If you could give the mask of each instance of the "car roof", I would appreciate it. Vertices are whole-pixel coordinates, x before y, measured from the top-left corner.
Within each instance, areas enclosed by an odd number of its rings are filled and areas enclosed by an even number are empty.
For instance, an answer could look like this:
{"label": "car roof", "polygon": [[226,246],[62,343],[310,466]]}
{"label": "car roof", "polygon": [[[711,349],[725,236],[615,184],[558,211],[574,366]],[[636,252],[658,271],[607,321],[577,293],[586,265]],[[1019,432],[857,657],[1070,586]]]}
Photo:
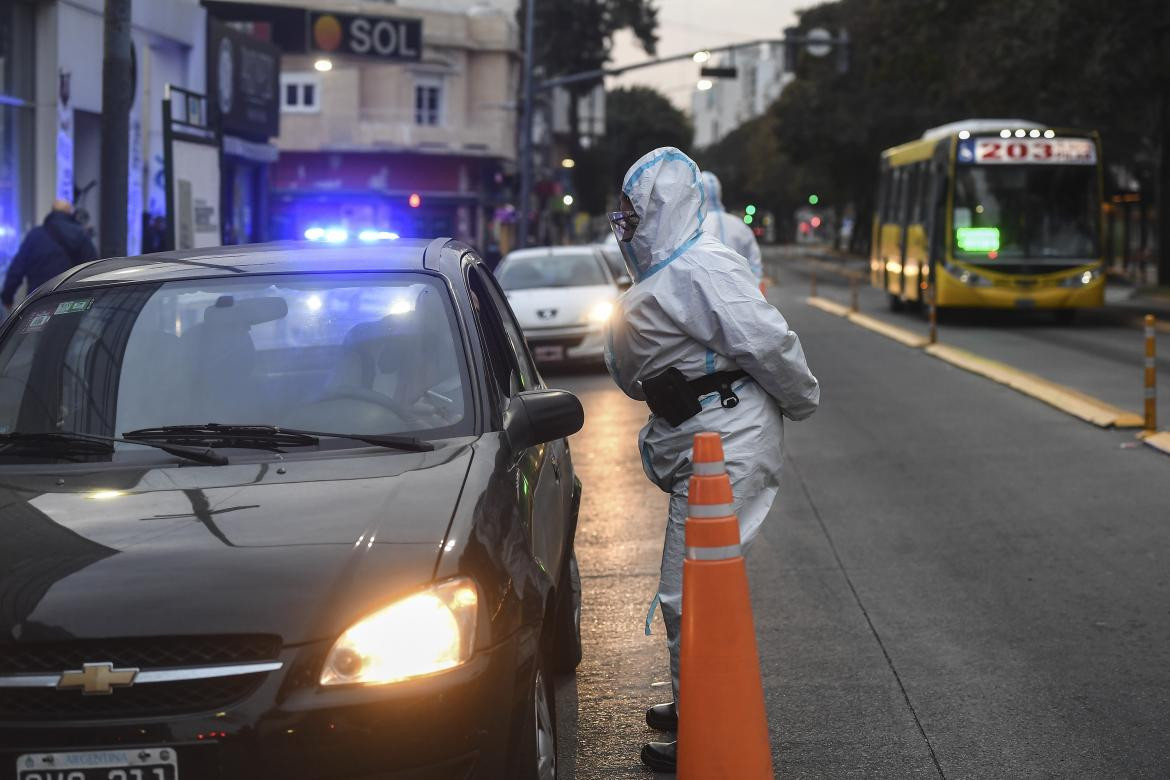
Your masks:
{"label": "car roof", "polygon": [[423,271],[427,248],[433,244],[444,247],[450,239],[400,239],[369,244],[361,243],[334,244],[315,242],[279,242],[263,244],[218,247],[197,250],[164,252],[146,255],[99,260],[79,267],[56,287],[59,291],[87,285],[229,276],[240,274],[399,271]]}
{"label": "car roof", "polygon": [[533,247],[510,251],[504,259],[515,257],[520,258],[577,255],[588,253],[592,254],[599,248],[595,245],[589,244],[582,244],[578,245]]}

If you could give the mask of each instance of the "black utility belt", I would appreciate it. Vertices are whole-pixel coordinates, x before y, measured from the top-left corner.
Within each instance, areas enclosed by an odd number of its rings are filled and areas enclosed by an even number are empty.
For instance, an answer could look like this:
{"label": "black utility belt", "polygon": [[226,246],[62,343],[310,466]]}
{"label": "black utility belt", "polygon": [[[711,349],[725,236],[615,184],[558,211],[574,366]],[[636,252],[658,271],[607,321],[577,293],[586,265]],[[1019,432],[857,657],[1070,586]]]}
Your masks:
{"label": "black utility belt", "polygon": [[701,411],[700,398],[715,392],[719,393],[722,407],[730,409],[738,405],[739,399],[732,387],[733,382],[749,376],[746,371],[740,370],[716,372],[689,381],[679,369],[672,367],[658,375],[642,381],[641,386],[651,412],[677,427]]}

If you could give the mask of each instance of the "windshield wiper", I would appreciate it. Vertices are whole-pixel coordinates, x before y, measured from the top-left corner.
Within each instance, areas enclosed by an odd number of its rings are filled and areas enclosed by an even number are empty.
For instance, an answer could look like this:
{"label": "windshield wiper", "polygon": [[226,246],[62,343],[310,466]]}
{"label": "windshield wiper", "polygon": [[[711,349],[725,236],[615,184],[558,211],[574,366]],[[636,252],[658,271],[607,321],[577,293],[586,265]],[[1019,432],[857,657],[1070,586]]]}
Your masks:
{"label": "windshield wiper", "polygon": [[432,443],[410,436],[387,434],[356,434],[313,431],[269,425],[240,425],[208,423],[204,424],[165,426],[141,429],[124,433],[125,438],[137,441],[139,437],[189,443],[194,442],[205,443],[211,446],[246,447],[279,451],[278,446],[311,446],[319,444],[320,438],[350,439],[377,446],[410,451],[431,451],[435,447]]}
{"label": "windshield wiper", "polygon": [[395,434],[356,434],[310,431],[296,429],[280,428],[283,432],[327,438],[349,439],[378,446],[416,452],[433,451],[435,447],[433,443],[415,437]]}
{"label": "windshield wiper", "polygon": [[120,442],[152,447],[191,461],[211,465],[225,465],[229,462],[226,457],[207,448],[191,447],[146,439],[134,440],[123,438],[65,432],[14,432],[0,435],[0,451],[20,449],[58,454],[96,455],[113,453],[113,443]]}
{"label": "windshield wiper", "polygon": [[312,446],[319,443],[319,439],[314,435],[267,425],[246,425],[208,423],[204,424],[174,425],[139,429],[123,433],[123,437],[130,440],[150,439],[183,444],[202,444],[212,447],[230,447],[267,450],[280,453],[283,446]]}

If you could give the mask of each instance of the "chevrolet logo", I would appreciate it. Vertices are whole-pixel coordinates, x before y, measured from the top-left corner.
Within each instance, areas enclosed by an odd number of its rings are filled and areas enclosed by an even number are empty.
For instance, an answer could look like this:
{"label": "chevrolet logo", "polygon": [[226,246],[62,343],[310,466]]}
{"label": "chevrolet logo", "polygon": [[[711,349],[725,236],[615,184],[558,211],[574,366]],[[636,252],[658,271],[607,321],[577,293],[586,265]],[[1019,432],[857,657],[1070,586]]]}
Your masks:
{"label": "chevrolet logo", "polygon": [[113,663],[103,662],[101,663],[85,663],[81,671],[67,671],[62,674],[57,684],[58,689],[82,688],[83,695],[110,695],[115,687],[131,686],[139,670],[135,668],[114,669]]}

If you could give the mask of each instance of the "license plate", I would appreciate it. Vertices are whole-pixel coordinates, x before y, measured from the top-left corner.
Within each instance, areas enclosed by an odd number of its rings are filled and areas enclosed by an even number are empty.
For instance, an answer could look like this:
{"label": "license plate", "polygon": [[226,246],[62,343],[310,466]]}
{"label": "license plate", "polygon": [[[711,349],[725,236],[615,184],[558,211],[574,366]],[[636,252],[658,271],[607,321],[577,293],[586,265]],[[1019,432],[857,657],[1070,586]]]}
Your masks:
{"label": "license plate", "polygon": [[534,359],[539,362],[547,362],[560,361],[564,360],[565,354],[564,347],[559,345],[553,345],[551,346],[537,346],[534,350]]}
{"label": "license plate", "polygon": [[81,752],[40,753],[20,755],[17,760],[17,780],[177,780],[177,757],[174,748],[155,748]]}

